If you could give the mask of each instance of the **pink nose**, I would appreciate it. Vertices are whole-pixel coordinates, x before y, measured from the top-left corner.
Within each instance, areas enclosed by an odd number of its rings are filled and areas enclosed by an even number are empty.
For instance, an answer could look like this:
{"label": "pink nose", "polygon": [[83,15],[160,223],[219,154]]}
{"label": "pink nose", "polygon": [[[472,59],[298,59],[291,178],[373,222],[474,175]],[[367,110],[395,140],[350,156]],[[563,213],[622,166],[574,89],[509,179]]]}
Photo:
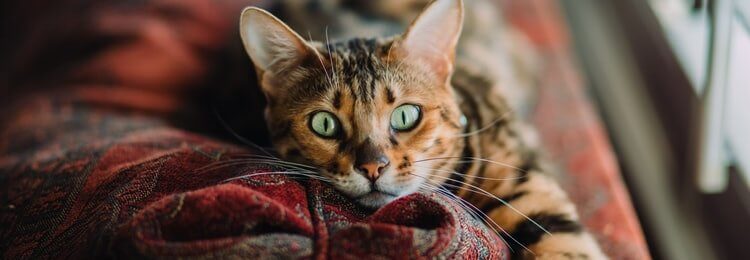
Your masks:
{"label": "pink nose", "polygon": [[373,182],[378,179],[380,175],[384,169],[387,165],[386,163],[380,162],[367,162],[369,163],[364,163],[358,166],[357,169],[366,176]]}

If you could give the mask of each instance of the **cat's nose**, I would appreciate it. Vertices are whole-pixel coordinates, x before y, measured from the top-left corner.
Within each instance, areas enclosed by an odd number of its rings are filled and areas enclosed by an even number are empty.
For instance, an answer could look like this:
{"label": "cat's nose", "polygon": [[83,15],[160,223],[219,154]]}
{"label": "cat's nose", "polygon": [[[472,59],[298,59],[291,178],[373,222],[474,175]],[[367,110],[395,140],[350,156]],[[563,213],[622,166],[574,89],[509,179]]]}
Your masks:
{"label": "cat's nose", "polygon": [[390,164],[389,160],[384,156],[382,156],[373,161],[362,163],[357,166],[357,170],[363,174],[369,179],[373,182],[377,180],[386,167]]}
{"label": "cat's nose", "polygon": [[354,165],[356,170],[367,177],[373,182],[382,174],[385,168],[387,168],[390,162],[382,149],[372,143],[369,139],[355,149],[356,155]]}

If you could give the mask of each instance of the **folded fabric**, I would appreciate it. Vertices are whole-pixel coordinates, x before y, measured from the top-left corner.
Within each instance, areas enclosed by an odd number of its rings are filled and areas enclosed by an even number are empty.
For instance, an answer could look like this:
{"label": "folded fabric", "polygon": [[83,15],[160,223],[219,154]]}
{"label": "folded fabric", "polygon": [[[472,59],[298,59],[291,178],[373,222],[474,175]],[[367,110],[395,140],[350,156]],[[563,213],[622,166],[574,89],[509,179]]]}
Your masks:
{"label": "folded fabric", "polygon": [[[124,235],[131,240],[139,256],[158,257],[203,257],[264,259],[273,258],[321,258],[344,259],[367,258],[400,258],[501,259],[507,254],[498,238],[439,195],[414,194],[400,199],[369,215],[318,181],[297,182],[278,175],[262,176],[168,196],[145,207],[127,224]],[[254,174],[265,174],[261,171]]]}

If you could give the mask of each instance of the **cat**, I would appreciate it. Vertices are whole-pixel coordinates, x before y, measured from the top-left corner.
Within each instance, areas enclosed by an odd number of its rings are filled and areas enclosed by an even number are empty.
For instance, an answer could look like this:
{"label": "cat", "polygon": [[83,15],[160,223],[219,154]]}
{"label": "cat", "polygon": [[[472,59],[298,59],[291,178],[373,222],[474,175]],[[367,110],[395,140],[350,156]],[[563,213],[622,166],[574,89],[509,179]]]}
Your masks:
{"label": "cat", "polygon": [[[447,196],[458,196],[486,215],[504,231],[515,258],[564,259],[607,259],[595,240],[581,225],[574,205],[545,168],[535,141],[527,137],[528,128],[514,111],[506,93],[511,88],[499,86],[491,68],[471,63],[469,52],[460,50],[459,42],[464,20],[464,3],[460,0],[438,0],[428,4],[402,34],[386,37],[381,34],[391,33],[389,24],[370,31],[375,37],[360,36],[329,39],[324,29],[324,41],[307,40],[269,12],[252,6],[244,10],[240,19],[240,33],[243,44],[255,67],[261,89],[267,100],[265,116],[275,150],[285,160],[316,167],[318,176],[363,207],[378,208],[400,197],[417,192],[439,192]],[[396,11],[392,23],[401,24]],[[413,0],[400,2],[420,3],[425,1]],[[462,46],[470,46],[464,38]],[[321,7],[305,6],[310,10]]]}

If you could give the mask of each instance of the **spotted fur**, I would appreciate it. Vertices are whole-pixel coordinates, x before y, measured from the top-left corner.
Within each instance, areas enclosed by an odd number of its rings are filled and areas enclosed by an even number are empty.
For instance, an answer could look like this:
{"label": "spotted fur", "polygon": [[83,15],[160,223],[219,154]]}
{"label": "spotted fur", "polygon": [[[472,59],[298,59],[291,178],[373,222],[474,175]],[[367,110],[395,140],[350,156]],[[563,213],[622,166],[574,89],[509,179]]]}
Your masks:
{"label": "spotted fur", "polygon": [[[463,17],[463,5],[461,0],[439,0],[425,9],[402,36],[369,38],[346,38],[339,27],[336,34],[324,36],[322,41],[307,41],[269,13],[255,8],[246,9],[241,19],[241,33],[247,51],[255,64],[261,86],[269,101],[266,116],[275,147],[282,158],[314,166],[339,190],[364,206],[379,207],[399,197],[431,187],[441,187],[461,197],[490,218],[506,231],[506,239],[518,258],[563,259],[606,259],[594,239],[579,223],[575,207],[543,166],[535,143],[528,137],[529,129],[514,111],[514,105],[507,101],[508,86],[498,87],[502,82],[484,66],[468,65],[472,51],[461,50],[461,46],[473,46],[464,39],[458,43]],[[414,129],[404,132],[394,131],[389,124],[392,111],[403,103],[419,106],[422,116]],[[310,117],[319,111],[327,111],[337,118],[341,131],[332,138],[320,138],[310,128]],[[409,16],[417,6],[424,6],[425,1],[384,1],[379,4],[367,1],[369,10],[383,10],[380,17],[398,17],[399,11]],[[374,181],[356,167],[362,157],[373,153],[382,154],[389,162],[383,164],[383,172]],[[284,12],[289,16],[295,5],[304,4],[304,11],[342,7],[337,5],[326,6],[327,1],[289,1]],[[388,22],[404,24],[396,19]]]}

